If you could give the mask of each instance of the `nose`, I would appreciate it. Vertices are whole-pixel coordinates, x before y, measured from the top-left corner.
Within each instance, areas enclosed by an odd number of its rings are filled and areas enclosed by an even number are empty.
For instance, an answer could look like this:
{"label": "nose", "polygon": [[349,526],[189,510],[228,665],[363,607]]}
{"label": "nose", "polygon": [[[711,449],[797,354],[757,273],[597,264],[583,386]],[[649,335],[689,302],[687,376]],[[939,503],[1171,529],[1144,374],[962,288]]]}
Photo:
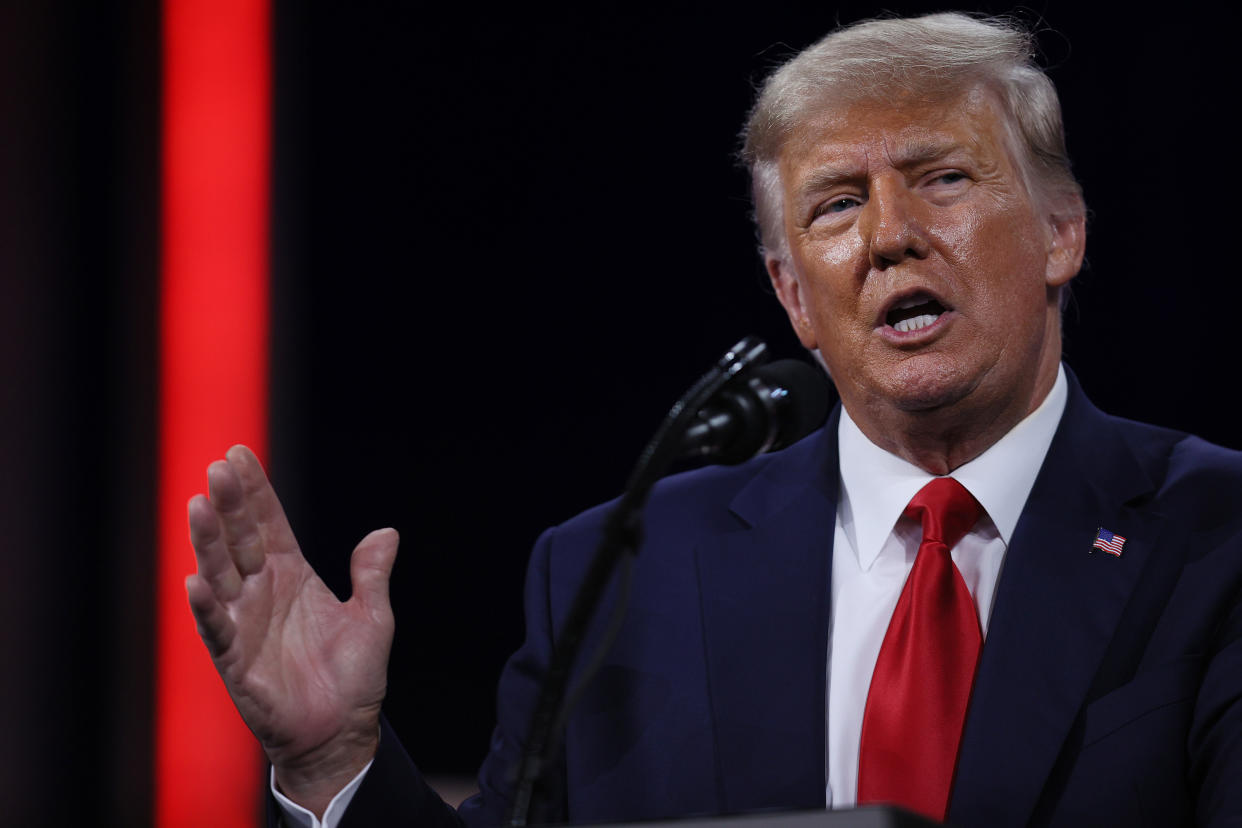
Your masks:
{"label": "nose", "polygon": [[900,177],[882,177],[872,182],[871,191],[863,209],[859,227],[866,245],[871,266],[879,271],[909,259],[919,260],[926,257],[930,249],[929,239],[919,217],[917,197]]}

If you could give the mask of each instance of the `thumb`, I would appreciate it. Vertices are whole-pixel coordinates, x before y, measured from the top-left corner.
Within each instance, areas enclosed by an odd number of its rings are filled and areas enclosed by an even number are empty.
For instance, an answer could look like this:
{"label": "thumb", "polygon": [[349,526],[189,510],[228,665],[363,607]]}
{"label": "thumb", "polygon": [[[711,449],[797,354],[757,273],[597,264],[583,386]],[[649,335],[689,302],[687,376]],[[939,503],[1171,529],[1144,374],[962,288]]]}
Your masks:
{"label": "thumb", "polygon": [[390,612],[389,593],[389,580],[398,549],[399,535],[395,529],[388,528],[372,531],[355,547],[351,560],[352,597],[357,600],[369,611]]}

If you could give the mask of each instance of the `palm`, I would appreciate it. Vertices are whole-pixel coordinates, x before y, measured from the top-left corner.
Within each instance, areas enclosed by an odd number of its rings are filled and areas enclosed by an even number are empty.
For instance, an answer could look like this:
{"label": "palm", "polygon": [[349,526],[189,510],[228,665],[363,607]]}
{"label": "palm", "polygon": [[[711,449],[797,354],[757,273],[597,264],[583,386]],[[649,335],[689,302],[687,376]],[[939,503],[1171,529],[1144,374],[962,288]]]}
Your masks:
{"label": "palm", "polygon": [[[232,646],[215,660],[227,686],[236,689],[235,697],[241,714],[270,753],[292,761],[331,740],[349,726],[355,711],[377,711],[385,689],[385,670],[392,625],[370,617],[355,601],[340,603],[299,557],[289,572],[262,572],[243,588],[243,595],[231,612],[240,630]],[[241,630],[243,619],[255,619],[258,623]]]}
{"label": "palm", "polygon": [[380,704],[385,690],[387,661],[394,625],[387,598],[387,582],[396,549],[396,534],[390,530],[372,533],[358,545],[351,565],[355,594],[343,604],[330,592],[303,558],[277,499],[251,452],[235,447],[227,460],[209,468],[211,498],[196,497],[190,504],[190,523],[199,569],[187,582],[191,606],[214,662],[241,714],[277,768],[307,769],[338,761],[356,768],[330,768],[328,775],[357,771],[377,737]]}

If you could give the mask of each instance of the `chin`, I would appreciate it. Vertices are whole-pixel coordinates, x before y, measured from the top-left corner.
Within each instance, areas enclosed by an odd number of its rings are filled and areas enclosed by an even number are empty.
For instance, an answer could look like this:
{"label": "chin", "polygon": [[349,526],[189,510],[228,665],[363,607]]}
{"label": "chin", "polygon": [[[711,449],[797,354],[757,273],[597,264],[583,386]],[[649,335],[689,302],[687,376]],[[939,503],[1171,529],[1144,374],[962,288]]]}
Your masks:
{"label": "chin", "polygon": [[958,403],[969,394],[974,385],[951,367],[942,365],[909,366],[890,377],[884,390],[884,396],[893,402],[898,409],[911,412],[921,412],[938,410]]}

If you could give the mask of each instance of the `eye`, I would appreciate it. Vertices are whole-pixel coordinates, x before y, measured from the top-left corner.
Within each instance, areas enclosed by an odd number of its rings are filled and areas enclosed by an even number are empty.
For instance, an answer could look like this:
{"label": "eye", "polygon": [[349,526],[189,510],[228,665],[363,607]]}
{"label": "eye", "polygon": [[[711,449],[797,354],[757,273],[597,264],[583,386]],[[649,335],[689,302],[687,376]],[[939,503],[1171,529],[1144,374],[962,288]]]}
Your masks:
{"label": "eye", "polygon": [[817,207],[814,213],[814,217],[818,217],[822,215],[840,213],[844,212],[859,204],[859,200],[851,196],[840,196],[824,203]]}
{"label": "eye", "polygon": [[932,170],[922,178],[922,182],[919,186],[924,195],[932,204],[949,204],[965,196],[971,185],[973,180],[969,174],[961,170],[955,169]]}
{"label": "eye", "polygon": [[955,187],[969,181],[969,177],[963,172],[956,169],[933,173],[924,178],[925,186],[938,188]]}

